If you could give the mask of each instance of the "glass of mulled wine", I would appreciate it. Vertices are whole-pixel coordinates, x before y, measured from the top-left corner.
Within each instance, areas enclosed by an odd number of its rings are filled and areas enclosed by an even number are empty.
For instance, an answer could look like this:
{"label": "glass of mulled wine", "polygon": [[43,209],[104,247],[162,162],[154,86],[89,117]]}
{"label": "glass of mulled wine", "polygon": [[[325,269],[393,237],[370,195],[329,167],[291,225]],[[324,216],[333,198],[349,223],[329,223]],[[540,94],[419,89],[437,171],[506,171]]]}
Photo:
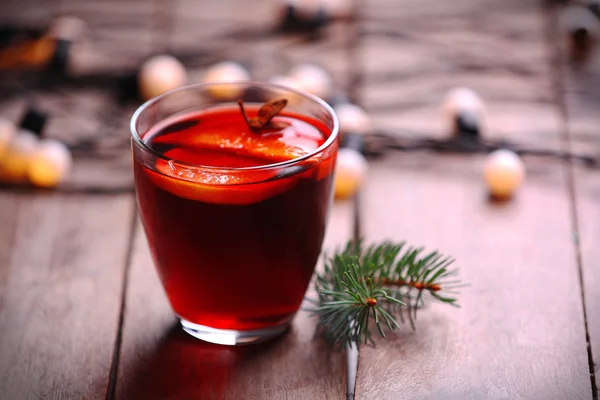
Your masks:
{"label": "glass of mulled wine", "polygon": [[[264,341],[284,332],[300,306],[320,253],[332,197],[335,163],[338,145],[338,122],[330,106],[317,97],[272,84],[247,82],[191,85],[169,92],[148,101],[135,112],[131,122],[133,164],[139,212],[156,268],[173,310],[186,331],[197,338],[215,343],[232,345]],[[264,105],[280,99],[287,99],[287,105],[265,123]]]}

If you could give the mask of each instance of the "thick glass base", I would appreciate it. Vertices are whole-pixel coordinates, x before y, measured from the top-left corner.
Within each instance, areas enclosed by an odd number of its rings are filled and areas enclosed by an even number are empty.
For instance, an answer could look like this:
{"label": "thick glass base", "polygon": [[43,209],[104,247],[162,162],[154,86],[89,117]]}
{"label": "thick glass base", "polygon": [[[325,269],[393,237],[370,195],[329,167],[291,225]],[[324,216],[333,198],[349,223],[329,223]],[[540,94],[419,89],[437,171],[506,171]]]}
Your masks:
{"label": "thick glass base", "polygon": [[247,330],[242,331],[217,329],[192,323],[186,320],[180,319],[183,330],[189,334],[201,340],[212,343],[231,346],[252,344],[264,342],[272,339],[284,333],[289,328],[289,322],[272,327],[258,330]]}

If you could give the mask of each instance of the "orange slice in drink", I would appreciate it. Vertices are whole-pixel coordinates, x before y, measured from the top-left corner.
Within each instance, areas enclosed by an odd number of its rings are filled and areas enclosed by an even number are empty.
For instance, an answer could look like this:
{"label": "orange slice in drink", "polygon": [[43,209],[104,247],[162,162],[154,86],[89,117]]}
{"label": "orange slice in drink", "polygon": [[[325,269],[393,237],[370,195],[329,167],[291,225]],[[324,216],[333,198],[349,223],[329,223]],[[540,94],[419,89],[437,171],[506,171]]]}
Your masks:
{"label": "orange slice in drink", "polygon": [[157,186],[180,197],[196,201],[217,204],[242,205],[257,203],[292,189],[297,183],[301,175],[305,175],[303,168],[299,166],[287,167],[290,175],[279,178],[276,171],[253,170],[245,171],[238,171],[234,174],[229,174],[225,171],[213,171],[205,169],[184,168],[163,160],[158,160],[156,166],[157,172],[146,168],[146,172]]}
{"label": "orange slice in drink", "polygon": [[[169,126],[149,139],[152,144],[166,146],[167,150],[162,154],[174,161],[157,160],[155,170],[146,169],[148,174],[157,186],[181,197],[197,201],[219,204],[242,205],[255,203],[275,196],[293,188],[301,177],[316,179],[331,172],[332,164],[328,163],[323,172],[316,164],[318,156],[287,167],[268,168],[268,165],[296,159],[315,151],[325,140],[324,135],[316,128],[307,122],[295,118],[280,116],[273,119],[277,128],[265,129],[258,133],[250,131],[240,115],[235,112],[224,125],[223,118],[211,118],[211,113],[204,114],[196,121],[192,120],[180,122],[175,128]],[[265,167],[260,169],[234,169],[257,166]],[[195,167],[193,165],[202,165],[211,167]]]}
{"label": "orange slice in drink", "polygon": [[273,120],[280,124],[288,124],[284,128],[271,131],[267,130],[258,134],[248,130],[244,132],[224,131],[212,126],[209,122],[202,125],[201,133],[194,134],[186,130],[170,133],[153,138],[152,142],[159,144],[168,144],[192,150],[217,150],[240,156],[266,159],[266,164],[282,162],[303,156],[317,149],[324,141],[322,134],[315,128],[306,122],[285,117],[278,117]]}

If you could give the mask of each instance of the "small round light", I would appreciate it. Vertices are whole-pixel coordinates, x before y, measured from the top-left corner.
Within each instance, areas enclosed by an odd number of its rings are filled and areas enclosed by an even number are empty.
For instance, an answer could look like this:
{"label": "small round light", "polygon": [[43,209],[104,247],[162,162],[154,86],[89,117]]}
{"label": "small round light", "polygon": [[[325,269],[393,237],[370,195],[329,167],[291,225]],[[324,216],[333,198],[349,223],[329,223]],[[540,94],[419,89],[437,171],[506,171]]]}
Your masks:
{"label": "small round light", "polygon": [[572,33],[581,29],[586,30],[591,36],[596,37],[600,34],[600,23],[593,11],[593,7],[586,7],[582,5],[570,5],[563,9],[559,16],[559,25],[565,32]]}
{"label": "small round light", "polygon": [[30,159],[39,144],[39,140],[37,136],[30,132],[26,131],[19,131],[8,143],[3,156],[0,160],[0,180],[6,182],[18,183],[25,180]]}
{"label": "small round light", "polygon": [[299,89],[303,90],[316,96],[322,99],[329,97],[332,91],[333,85],[332,79],[329,73],[322,67],[312,64],[302,64],[295,67],[290,71],[289,76],[298,83]]}
{"label": "small round light", "polygon": [[296,80],[289,76],[285,75],[279,75],[281,76],[276,76],[269,79],[268,82],[274,84],[294,89],[300,89],[299,84]]}
{"label": "small round light", "polygon": [[321,0],[322,5],[328,15],[330,15],[335,18],[346,18],[352,15],[353,9],[353,0]]}
{"label": "small round light", "polygon": [[366,134],[370,133],[372,129],[371,120],[366,111],[361,107],[357,105],[349,103],[342,103],[334,107],[334,111],[338,117],[340,124],[340,130],[343,134],[347,133]]}
{"label": "small round light", "polygon": [[32,153],[27,170],[27,177],[32,184],[39,187],[50,188],[58,186],[66,177],[71,168],[72,162],[72,158],[70,153],[66,146],[61,142],[56,140],[47,139],[40,142],[36,150]]}
{"label": "small round light", "polygon": [[567,36],[568,44],[567,44],[571,59],[578,62],[582,62],[587,60],[596,44],[600,38],[600,22],[593,11],[593,7],[589,8],[582,5],[572,4],[563,9],[559,16],[558,22],[560,27]]}
{"label": "small round light", "polygon": [[457,87],[452,89],[446,94],[442,107],[448,130],[455,135],[465,134],[475,136],[479,134],[483,127],[485,112],[485,106],[483,101],[479,95],[471,89],[464,87]]}
{"label": "small round light", "polygon": [[493,197],[500,198],[510,198],[516,190],[522,183],[525,177],[525,167],[523,162],[517,154],[509,150],[501,149],[493,152],[488,155],[484,166],[484,178],[490,193]]}
{"label": "small round light", "polygon": [[2,158],[4,153],[13,137],[15,136],[16,130],[13,124],[7,120],[0,118],[0,161]]}
{"label": "small round light", "polygon": [[81,19],[71,16],[64,16],[56,19],[50,27],[49,34],[55,41],[55,46],[52,57],[46,66],[48,72],[57,75],[62,75],[71,74],[77,71],[77,67],[81,59],[82,49],[86,48],[85,31],[85,24]]}
{"label": "small round light", "polygon": [[85,25],[84,21],[76,17],[70,16],[64,16],[56,19],[52,24],[49,31],[50,35],[54,38],[60,40],[75,41],[84,33],[85,29]]}
{"label": "small round light", "polygon": [[184,85],[187,80],[187,75],[184,66],[174,57],[167,55],[159,55],[153,57],[144,63],[138,75],[138,86],[141,94],[144,99],[149,99]]}
{"label": "small round light", "polygon": [[[202,82],[207,83],[212,83],[229,82],[227,83],[249,81],[251,78],[249,71],[240,64],[232,61],[223,61],[225,62],[220,62],[208,68],[203,77]],[[219,99],[234,99],[238,97],[243,93],[243,89],[234,85],[213,85],[208,90],[212,97]]]}
{"label": "small round light", "polygon": [[349,148],[341,148],[338,153],[337,159],[335,183],[335,197],[338,199],[346,199],[354,195],[360,188],[365,181],[368,170],[368,162],[361,153]]}
{"label": "small round light", "polygon": [[322,0],[283,0],[278,8],[279,18],[281,22],[281,28],[285,31],[316,32],[326,25],[329,20],[328,13]]}

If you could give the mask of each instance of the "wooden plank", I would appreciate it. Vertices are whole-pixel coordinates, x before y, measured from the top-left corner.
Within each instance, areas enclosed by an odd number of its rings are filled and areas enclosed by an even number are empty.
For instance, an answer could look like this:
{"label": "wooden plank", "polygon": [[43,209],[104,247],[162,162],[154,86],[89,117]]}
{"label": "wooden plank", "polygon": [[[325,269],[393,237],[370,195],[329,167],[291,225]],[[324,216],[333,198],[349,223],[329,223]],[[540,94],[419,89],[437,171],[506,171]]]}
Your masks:
{"label": "wooden plank", "polygon": [[0,313],[4,304],[4,295],[6,292],[6,286],[10,275],[11,267],[10,269],[11,262],[12,248],[14,248],[16,228],[18,221],[18,215],[20,207],[19,196],[15,194],[7,193],[0,194]]}
{"label": "wooden plank", "polygon": [[[344,355],[330,350],[322,340],[313,340],[315,321],[304,311],[299,312],[293,323],[291,331],[281,338],[265,345],[236,348],[204,343],[184,333],[175,320],[153,266],[143,230],[139,228],[137,232],[129,278],[123,330],[123,342],[117,382],[117,399],[148,398],[174,399],[185,398],[220,399],[302,399],[306,398],[333,399],[342,398],[345,392],[345,372]],[[325,241],[324,248],[329,249],[345,242],[351,234],[351,203],[337,203],[333,208]]]}
{"label": "wooden plank", "polygon": [[[599,231],[597,222],[600,215],[600,188],[597,168],[587,169],[579,165],[572,168],[575,192],[575,210],[577,221],[581,269],[583,281],[584,300],[586,305],[588,334],[589,334],[589,353],[592,377],[595,381],[596,397],[600,386],[600,306],[600,266],[597,240]],[[562,65],[563,92],[567,118],[567,130],[570,149],[579,154],[586,154],[598,159],[600,152],[600,84],[600,51],[596,50],[585,65],[570,65],[566,56],[566,49],[559,48]],[[560,36],[560,31],[554,33]]]}
{"label": "wooden plank", "polygon": [[62,399],[85,398],[104,398],[117,328],[126,252],[128,247],[133,208],[131,195],[90,197],[80,195],[40,194],[35,195],[0,193],[0,234],[2,238],[0,266],[0,399],[22,399],[45,398]]}
{"label": "wooden plank", "polygon": [[[583,283],[584,299],[586,306],[589,341],[589,353],[591,368],[594,373],[596,396],[600,387],[600,306],[600,272],[599,253],[597,241],[599,231],[597,222],[600,217],[600,188],[597,169],[585,169],[579,166],[574,168],[573,176],[576,198],[576,210],[579,245]],[[572,103],[568,103],[569,111],[568,131],[572,148],[579,152],[584,148],[593,156],[598,157],[598,153],[600,133],[597,129],[600,125],[600,117],[597,112],[599,104],[590,99],[585,106],[575,108]],[[600,82],[599,76],[596,82]]]}
{"label": "wooden plank", "polygon": [[[407,327],[375,347],[361,348],[357,393],[358,399],[530,399],[590,399],[592,395],[589,380],[583,314],[579,290],[576,256],[571,239],[573,232],[565,166],[548,161],[527,159],[528,179],[513,201],[499,205],[488,201],[481,175],[483,156],[441,156],[433,154],[395,154],[373,164],[362,201],[365,238],[405,240],[456,256],[464,280],[472,285],[461,294],[461,310],[434,304],[422,310],[414,333]],[[366,2],[367,18],[374,21],[362,42],[365,71],[365,105],[373,112],[375,125],[393,131],[412,130],[415,136],[426,134],[441,137],[448,135],[438,107],[446,90],[453,86],[468,86],[479,92],[488,104],[486,137],[510,139],[522,145],[561,150],[563,121],[554,102],[552,70],[548,62],[552,55],[544,40],[544,21],[537,4],[511,1],[465,2],[407,1],[393,3],[371,0]],[[381,35],[387,21],[406,21],[400,36]],[[375,56],[383,49],[395,49],[396,56],[380,60]]]}
{"label": "wooden plank", "polygon": [[[600,151],[600,113],[600,53],[596,47],[585,63],[574,62],[569,58],[568,38],[566,32],[560,29],[558,21],[564,5],[557,5],[547,9],[547,29],[556,62],[556,81],[561,90],[559,100],[564,107],[566,118],[566,137],[569,150],[575,153],[590,156],[597,159]],[[598,168],[585,168],[578,164],[571,167],[575,202],[573,210],[576,220],[577,236],[575,242],[578,251],[584,303],[586,307],[588,343],[588,353],[590,377],[594,399],[598,399],[600,383],[600,305],[600,266],[598,260],[597,238],[599,231],[596,221],[600,215],[600,187],[598,183]]]}
{"label": "wooden plank", "polygon": [[361,348],[357,395],[359,399],[482,399],[590,399],[591,395],[587,366],[584,329],[570,219],[564,169],[557,165],[541,164],[531,168],[527,182],[514,200],[503,205],[488,202],[480,176],[482,158],[415,154],[389,158],[386,162],[374,163],[363,197],[364,233],[369,240],[391,239],[408,241],[455,256],[462,271],[461,278],[472,286],[463,290],[460,310],[435,304],[421,311],[415,333],[406,327],[387,341],[380,340],[375,347]]}

